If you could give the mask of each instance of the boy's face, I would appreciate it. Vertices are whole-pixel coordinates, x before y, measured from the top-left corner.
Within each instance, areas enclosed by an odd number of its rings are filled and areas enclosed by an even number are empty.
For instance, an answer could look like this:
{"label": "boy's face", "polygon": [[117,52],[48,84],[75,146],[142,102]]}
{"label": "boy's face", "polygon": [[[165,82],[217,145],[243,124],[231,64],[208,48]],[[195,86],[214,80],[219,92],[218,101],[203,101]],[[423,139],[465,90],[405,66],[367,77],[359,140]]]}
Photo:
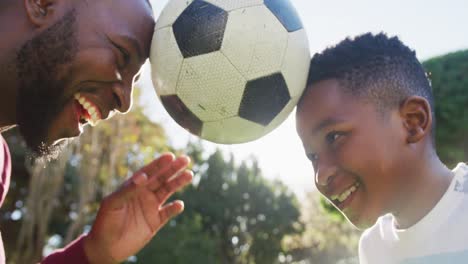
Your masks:
{"label": "boy's face", "polygon": [[337,80],[326,80],[315,84],[308,88],[300,105],[297,110],[297,130],[309,159],[313,162],[315,173],[315,183],[319,191],[343,213],[351,223],[360,228],[366,228],[374,224],[378,217],[398,207],[397,196],[405,182],[402,163],[405,157],[404,149],[405,143],[405,131],[399,112],[395,109],[384,114],[377,112],[375,106],[344,91]]}

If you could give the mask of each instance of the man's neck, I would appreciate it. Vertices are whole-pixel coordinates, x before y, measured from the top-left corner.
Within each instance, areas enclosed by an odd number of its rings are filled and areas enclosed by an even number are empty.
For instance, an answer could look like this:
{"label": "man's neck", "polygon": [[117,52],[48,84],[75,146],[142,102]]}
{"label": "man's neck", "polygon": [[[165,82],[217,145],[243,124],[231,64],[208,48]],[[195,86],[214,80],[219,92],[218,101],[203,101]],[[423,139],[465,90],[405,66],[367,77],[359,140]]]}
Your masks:
{"label": "man's neck", "polygon": [[402,195],[398,202],[397,208],[400,209],[393,213],[395,217],[398,229],[405,229],[411,227],[423,218],[434,208],[444,195],[448,189],[453,178],[453,172],[444,165],[437,156],[436,154],[431,151],[424,160],[421,165],[417,167],[413,173],[408,175],[408,179],[413,179],[408,181],[408,188],[406,188],[406,194]]}

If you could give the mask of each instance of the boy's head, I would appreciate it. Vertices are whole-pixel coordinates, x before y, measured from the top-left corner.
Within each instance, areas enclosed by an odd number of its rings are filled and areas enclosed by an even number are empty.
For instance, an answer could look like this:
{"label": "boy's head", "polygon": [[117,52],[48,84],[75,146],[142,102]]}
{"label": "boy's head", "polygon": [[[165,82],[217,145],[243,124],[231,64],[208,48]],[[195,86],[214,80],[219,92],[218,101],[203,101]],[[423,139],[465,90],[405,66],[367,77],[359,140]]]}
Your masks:
{"label": "boy's head", "polygon": [[405,194],[413,192],[417,188],[411,176],[426,158],[434,156],[432,137],[433,133],[433,100],[430,83],[414,52],[407,47],[396,37],[390,38],[383,34],[365,34],[352,39],[347,39],[313,57],[309,75],[308,86],[298,105],[297,114],[297,130],[309,159],[313,162],[316,186],[356,227],[364,228],[374,224],[378,217],[387,213],[397,213],[404,202]]}

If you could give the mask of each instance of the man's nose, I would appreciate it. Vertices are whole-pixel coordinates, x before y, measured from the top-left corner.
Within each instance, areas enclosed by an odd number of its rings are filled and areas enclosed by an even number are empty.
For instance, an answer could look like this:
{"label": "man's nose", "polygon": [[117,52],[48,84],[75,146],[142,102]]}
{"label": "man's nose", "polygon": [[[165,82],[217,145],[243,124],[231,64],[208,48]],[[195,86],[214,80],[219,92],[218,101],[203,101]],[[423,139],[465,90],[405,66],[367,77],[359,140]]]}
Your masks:
{"label": "man's nose", "polygon": [[132,97],[133,83],[130,81],[122,81],[114,84],[112,88],[112,92],[114,97],[115,103],[115,110],[116,110],[121,113],[125,113],[129,111],[132,103]]}
{"label": "man's nose", "polygon": [[318,159],[315,173],[315,178],[316,186],[319,187],[325,187],[329,185],[332,179],[336,174],[337,170],[337,166],[336,165],[331,158],[326,156],[322,156]]}

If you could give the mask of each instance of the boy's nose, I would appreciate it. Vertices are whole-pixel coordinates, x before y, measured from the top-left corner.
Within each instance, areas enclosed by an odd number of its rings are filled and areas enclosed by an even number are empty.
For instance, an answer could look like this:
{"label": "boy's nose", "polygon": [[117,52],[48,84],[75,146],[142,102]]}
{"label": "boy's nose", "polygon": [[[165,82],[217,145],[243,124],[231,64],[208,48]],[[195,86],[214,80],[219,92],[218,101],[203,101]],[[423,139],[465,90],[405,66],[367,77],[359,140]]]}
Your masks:
{"label": "boy's nose", "polygon": [[317,163],[317,168],[316,166],[317,171],[315,173],[315,182],[317,187],[325,187],[329,185],[334,175],[336,175],[337,169],[336,165],[333,164],[333,163],[326,159],[321,158]]}

